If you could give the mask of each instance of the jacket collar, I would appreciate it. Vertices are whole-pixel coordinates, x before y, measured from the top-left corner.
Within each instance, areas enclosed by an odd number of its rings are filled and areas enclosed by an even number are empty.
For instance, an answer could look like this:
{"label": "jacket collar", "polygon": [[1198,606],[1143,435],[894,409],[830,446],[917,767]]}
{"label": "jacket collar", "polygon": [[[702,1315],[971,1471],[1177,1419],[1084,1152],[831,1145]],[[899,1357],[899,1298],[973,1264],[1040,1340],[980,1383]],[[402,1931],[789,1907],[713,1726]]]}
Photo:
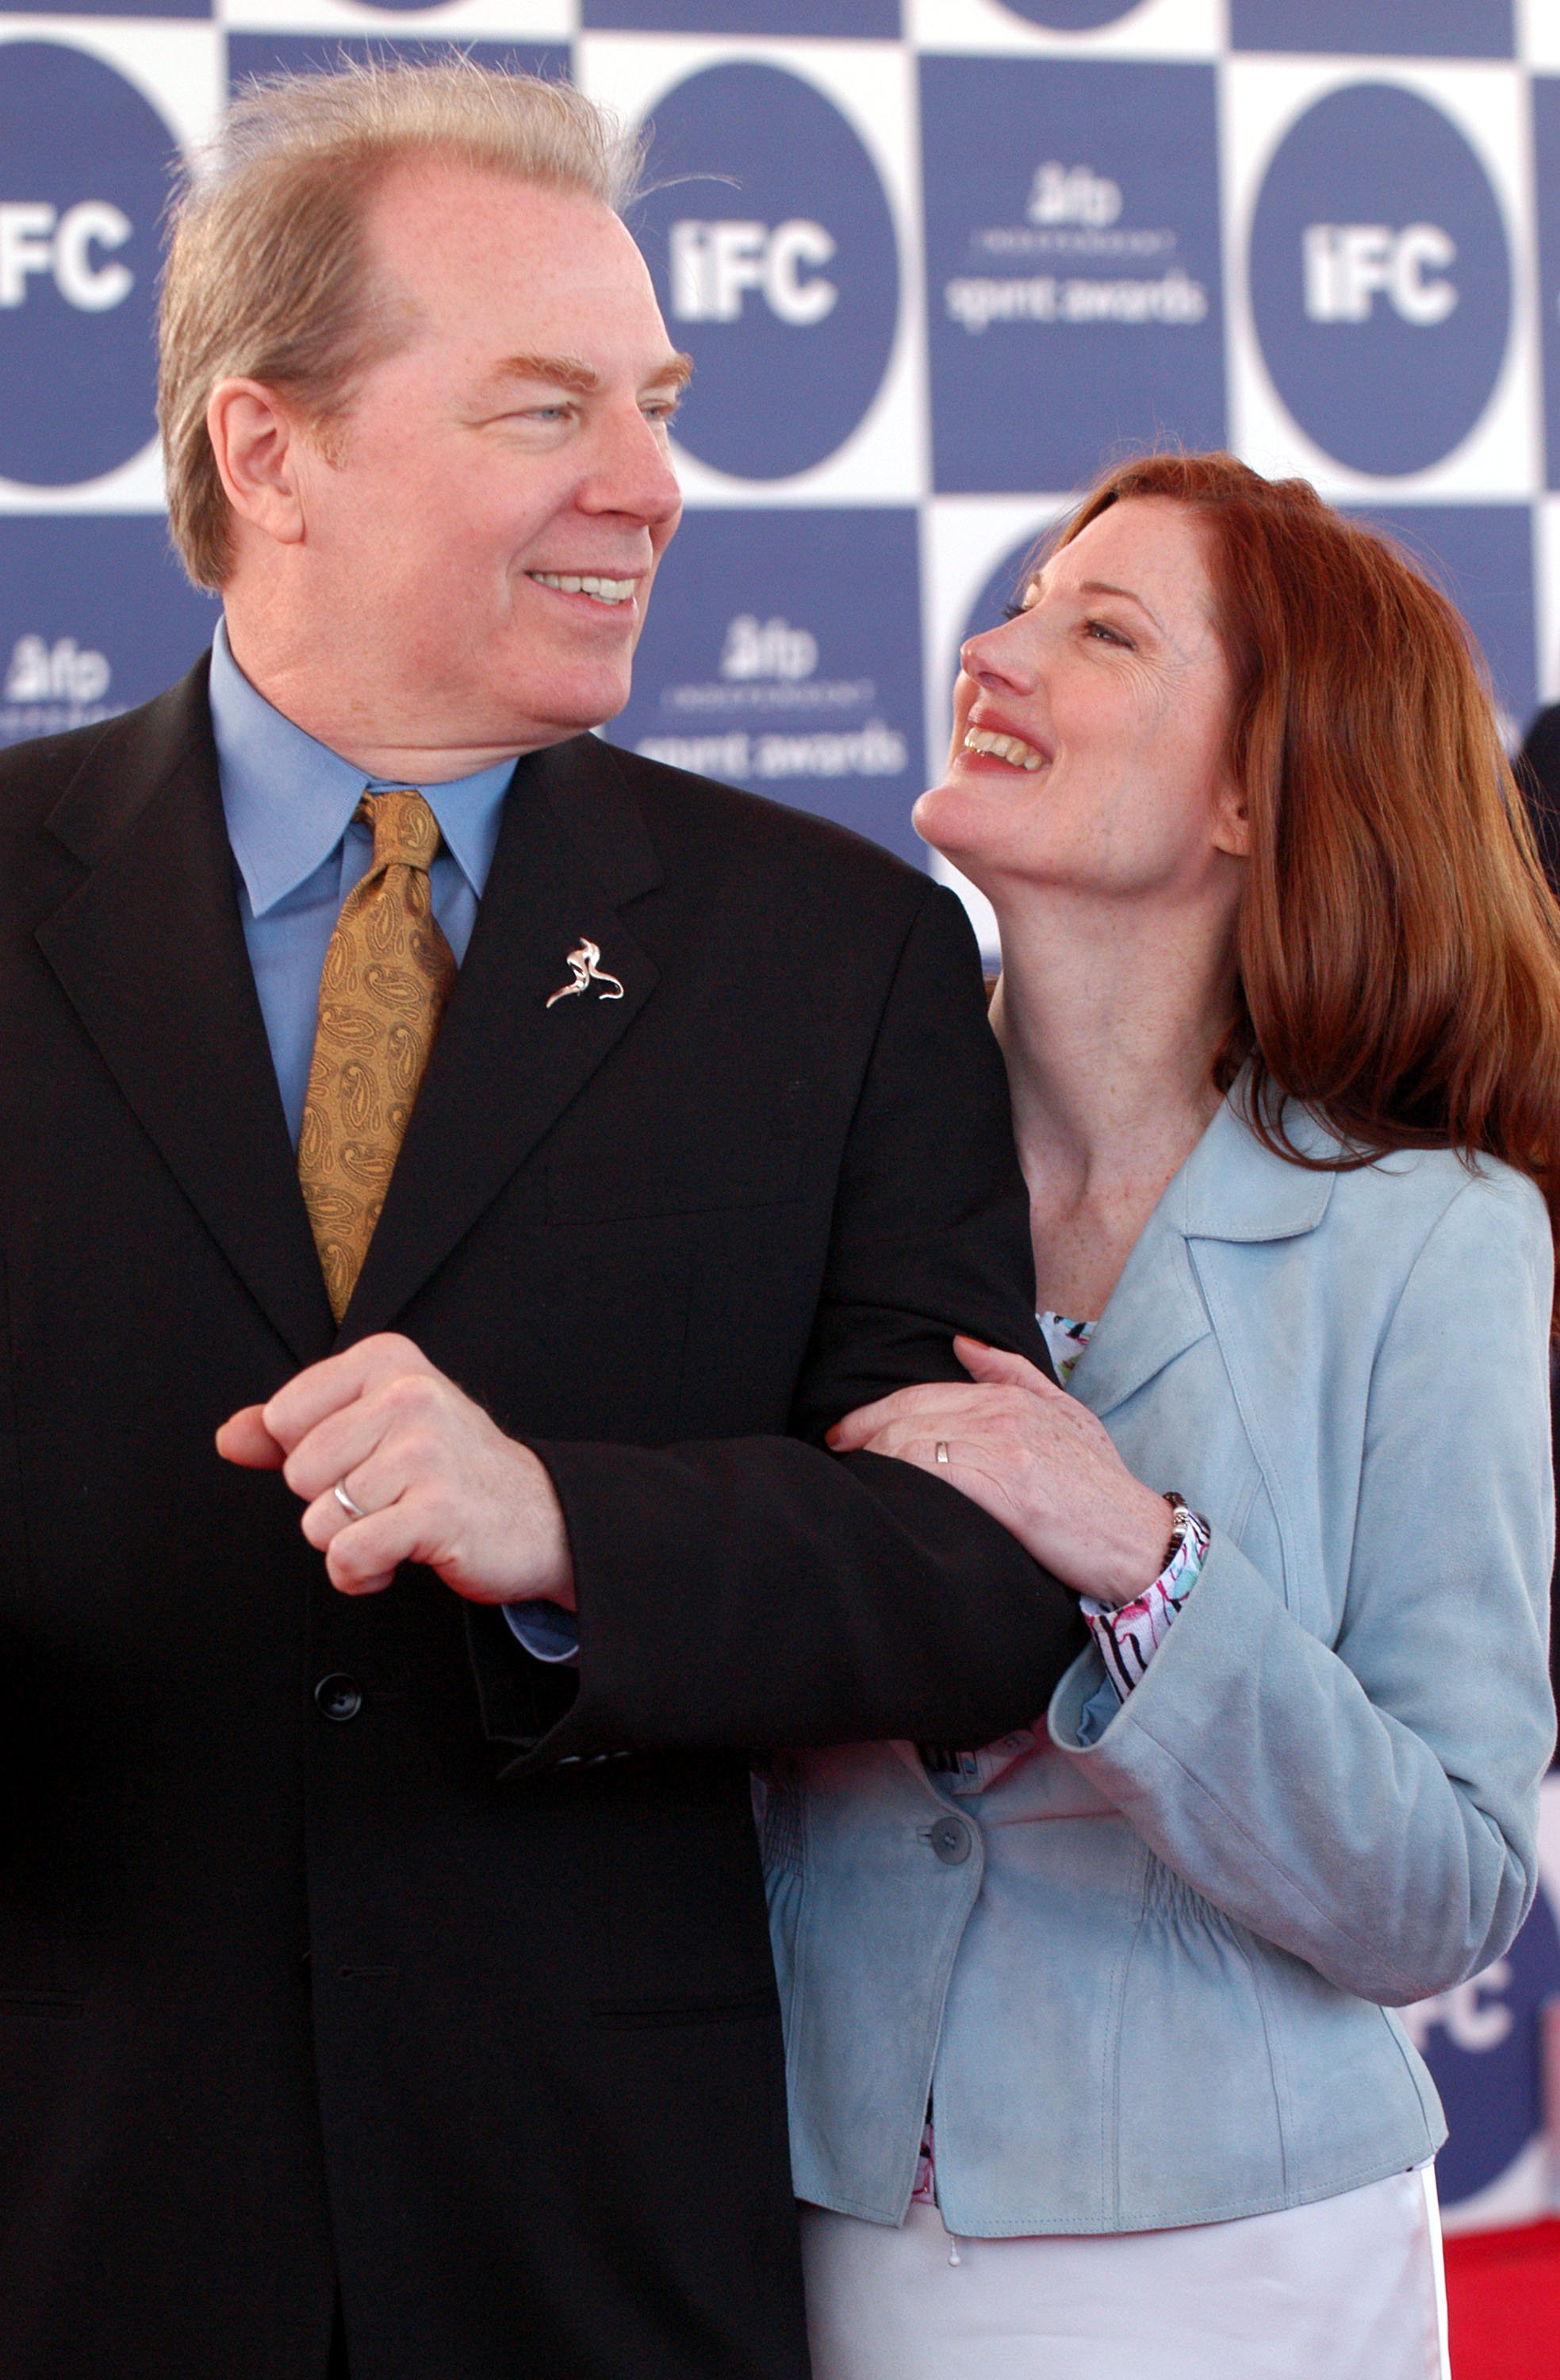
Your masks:
{"label": "jacket collar", "polygon": [[[83,865],[84,878],[38,931],[39,943],[111,1075],[229,1261],[300,1363],[328,1353],[334,1338],[243,934],[218,783],[203,660],[178,686],[98,736],[50,816],[50,830]],[[338,1344],[391,1326],[622,1038],[657,985],[658,970],[618,911],[661,882],[659,857],[610,748],[588,735],[528,757],[516,769],[477,924]],[[586,937],[597,942],[625,997],[545,1003],[566,978],[565,954]]]}
{"label": "jacket collar", "polygon": [[[1297,1164],[1264,1146],[1245,1120],[1246,1077],[1242,1076],[1219,1108],[1202,1138],[1165,1193],[1176,1223],[1186,1238],[1252,1243],[1278,1240],[1308,1233],[1321,1222],[1333,1194],[1336,1173]],[[1291,1100],[1283,1112],[1288,1136],[1304,1157],[1328,1159],[1341,1154],[1340,1143],[1302,1107]]]}
{"label": "jacket collar", "polygon": [[[1192,1244],[1202,1241],[1252,1243],[1287,1239],[1311,1232],[1321,1222],[1332,1196],[1336,1175],[1295,1165],[1263,1147],[1240,1113],[1242,1085],[1239,1083],[1215,1114],[1202,1138],[1166,1188],[1124,1269],[1092,1342],[1071,1376],[1070,1390],[1088,1409],[1103,1418],[1212,1329],[1197,1273]],[[1338,1144],[1303,1111],[1290,1107],[1288,1119],[1291,1138],[1305,1154],[1318,1157],[1336,1150]]]}

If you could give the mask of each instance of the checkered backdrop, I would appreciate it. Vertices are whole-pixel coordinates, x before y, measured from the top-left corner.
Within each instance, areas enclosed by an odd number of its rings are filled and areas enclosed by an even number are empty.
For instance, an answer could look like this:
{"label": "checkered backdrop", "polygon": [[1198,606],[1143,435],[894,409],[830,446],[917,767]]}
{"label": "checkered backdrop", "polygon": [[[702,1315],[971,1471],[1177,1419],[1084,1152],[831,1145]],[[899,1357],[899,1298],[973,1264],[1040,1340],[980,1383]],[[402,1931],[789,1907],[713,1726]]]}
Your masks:
{"label": "checkered backdrop", "polygon": [[[658,589],[619,742],[840,819],[924,865],[907,814],[943,739],[958,642],[1008,597],[1031,541],[1103,459],[1146,442],[1233,446],[1265,472],[1298,472],[1404,538],[1464,608],[1480,637],[1513,732],[1560,688],[1560,0],[66,0],[46,15],[0,0],[0,743],[96,720],[144,698],[181,671],[210,638],[214,607],[185,584],[167,552],[152,419],[158,228],[172,156],[212,133],[233,82],[366,50],[422,55],[447,45],[560,77],[655,128],[651,195],[635,217],[674,336],[698,365],[678,440],[689,512]],[[1455,2223],[1512,2221],[1548,2204],[1552,2184],[1539,2116],[1539,2010],[1560,1987],[1560,1801],[1554,1806],[1554,1885],[1506,1961],[1408,2018],[1435,2069],[1454,2125],[1441,2176]]]}

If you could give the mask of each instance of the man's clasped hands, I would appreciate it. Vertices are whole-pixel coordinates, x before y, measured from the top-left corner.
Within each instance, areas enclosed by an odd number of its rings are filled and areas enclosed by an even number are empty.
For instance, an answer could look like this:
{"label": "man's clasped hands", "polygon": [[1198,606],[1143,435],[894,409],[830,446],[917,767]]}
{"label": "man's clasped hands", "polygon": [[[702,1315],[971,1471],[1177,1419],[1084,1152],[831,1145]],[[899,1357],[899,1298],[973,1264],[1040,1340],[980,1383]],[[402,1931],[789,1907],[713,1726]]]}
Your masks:
{"label": "man's clasped hands", "polygon": [[[406,1337],[385,1332],[304,1369],[265,1403],[240,1409],[218,1431],[218,1452],[242,1467],[278,1469],[304,1504],[303,1535],[324,1554],[333,1586],[350,1596],[381,1591],[403,1561],[425,1564],[465,1598],[483,1605],[544,1600],[574,1609],[573,1566],[564,1516],[550,1474],[531,1449],[511,1438]],[[1063,1582],[1112,1604],[1128,1602],[1157,1574],[1167,1529],[1165,1501],[1131,1476],[1100,1422],[1023,1358],[960,1335],[953,1347],[979,1393],[963,1382],[909,1386],[848,1415],[827,1434],[833,1452],[889,1455],[929,1470],[984,1507]]]}

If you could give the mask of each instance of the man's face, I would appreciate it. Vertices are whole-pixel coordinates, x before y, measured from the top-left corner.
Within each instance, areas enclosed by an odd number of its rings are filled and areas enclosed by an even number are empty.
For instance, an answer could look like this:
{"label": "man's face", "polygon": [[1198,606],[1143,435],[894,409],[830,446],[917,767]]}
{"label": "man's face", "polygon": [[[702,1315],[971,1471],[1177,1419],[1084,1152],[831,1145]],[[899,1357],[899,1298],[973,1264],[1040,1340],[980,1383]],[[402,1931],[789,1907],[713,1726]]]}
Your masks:
{"label": "man's face", "polygon": [[668,455],[668,425],[686,368],[671,350],[644,262],[621,222],[595,202],[447,164],[396,173],[371,205],[368,236],[378,270],[416,311],[412,343],[367,372],[331,455],[308,440],[297,458],[313,619],[334,619],[376,740],[452,752],[537,747],[602,722],[623,710],[654,570],[680,516],[680,495]]}

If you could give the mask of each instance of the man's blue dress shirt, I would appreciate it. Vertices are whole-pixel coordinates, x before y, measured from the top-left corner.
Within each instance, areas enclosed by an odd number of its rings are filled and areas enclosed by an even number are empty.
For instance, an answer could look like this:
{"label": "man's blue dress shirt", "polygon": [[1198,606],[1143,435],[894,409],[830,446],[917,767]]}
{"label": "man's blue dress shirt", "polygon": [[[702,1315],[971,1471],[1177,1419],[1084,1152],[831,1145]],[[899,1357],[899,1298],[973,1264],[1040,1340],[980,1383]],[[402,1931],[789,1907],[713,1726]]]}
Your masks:
{"label": "man's blue dress shirt", "polygon": [[[239,901],[243,928],[291,1139],[297,1146],[316,1027],[319,985],[329,941],[345,898],[371,865],[372,833],[352,816],[365,790],[407,786],[411,779],[369,777],[285,718],[249,684],[232,656],[224,622],[214,638],[210,678],[210,701],[227,833],[240,876]],[[465,957],[500,831],[503,801],[515,764],[513,757],[460,780],[417,784],[438,820],[443,844],[430,868],[434,912],[458,964]],[[578,1651],[574,1620],[554,1605],[506,1607],[506,1616],[526,1647],[543,1659],[569,1659]]]}
{"label": "man's blue dress shirt", "polygon": [[[242,923],[290,1133],[296,1147],[315,1035],[319,985],[327,947],[344,900],[371,864],[372,836],[352,815],[365,791],[407,785],[410,779],[371,777],[320,743],[273,708],[245,678],[231,654],[224,623],[216,631],[211,668],[210,698],[227,833],[240,874]],[[465,956],[500,831],[503,799],[515,765],[513,757],[466,778],[418,786],[439,822],[443,844],[430,869],[435,914],[458,964]]]}

